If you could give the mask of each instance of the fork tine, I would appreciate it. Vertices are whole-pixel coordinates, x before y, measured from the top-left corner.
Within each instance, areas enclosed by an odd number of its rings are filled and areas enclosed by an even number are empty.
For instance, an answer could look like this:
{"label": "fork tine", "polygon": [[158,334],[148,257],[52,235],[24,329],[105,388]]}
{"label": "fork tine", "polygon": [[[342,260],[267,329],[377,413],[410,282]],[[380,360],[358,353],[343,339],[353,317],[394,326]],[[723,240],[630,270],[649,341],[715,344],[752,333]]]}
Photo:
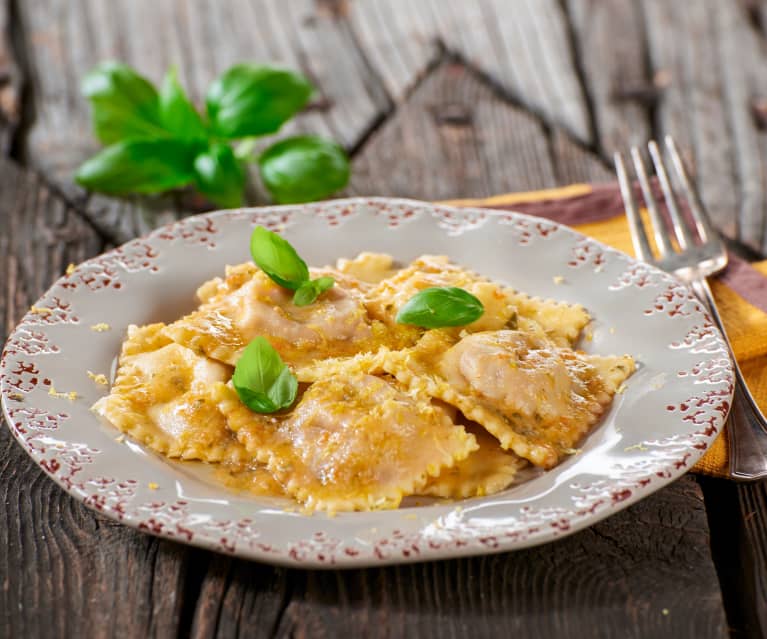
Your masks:
{"label": "fork tine", "polygon": [[634,195],[633,189],[626,170],[621,152],[614,152],[614,162],[619,182],[622,198],[626,209],[626,213],[630,227],[632,240],[636,256],[642,261],[649,262],[653,260],[653,255],[644,227]]}
{"label": "fork tine", "polygon": [[678,208],[676,198],[667,173],[660,149],[655,141],[649,141],[648,146],[653,163],[665,197],[666,205],[670,215],[675,236],[679,245],[682,250],[686,249],[694,244],[694,240]]}
{"label": "fork tine", "polygon": [[674,251],[673,247],[667,233],[665,231],[665,223],[659,212],[640,150],[636,147],[631,147],[631,154],[634,165],[643,194],[646,206],[649,212],[653,228],[653,233],[661,259]]}
{"label": "fork tine", "polygon": [[673,139],[669,134],[665,138],[665,142],[674,167],[686,199],[688,203],[701,240],[705,242],[710,238],[717,238],[717,233],[711,223],[706,211],[701,204],[696,191],[692,188],[685,168]]}

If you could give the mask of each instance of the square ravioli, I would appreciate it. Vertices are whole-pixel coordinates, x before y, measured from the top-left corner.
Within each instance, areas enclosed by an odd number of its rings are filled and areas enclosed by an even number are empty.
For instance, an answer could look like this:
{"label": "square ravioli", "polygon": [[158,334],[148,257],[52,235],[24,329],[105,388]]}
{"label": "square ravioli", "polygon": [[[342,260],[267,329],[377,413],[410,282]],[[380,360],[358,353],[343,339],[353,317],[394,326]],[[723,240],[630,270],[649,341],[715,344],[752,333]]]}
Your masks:
{"label": "square ravioli", "polygon": [[[372,316],[391,325],[395,325],[395,318],[400,308],[414,295],[425,288],[451,286],[465,289],[481,301],[485,310],[482,317],[463,328],[471,332],[489,330],[514,329],[541,330],[551,339],[561,345],[573,345],[591,318],[582,305],[530,297],[511,288],[494,283],[450,262],[446,256],[424,255],[413,261],[405,268],[394,272],[387,277],[377,280],[377,284],[365,293],[367,307]],[[386,256],[367,254],[340,266],[353,272],[372,273],[371,279],[375,279],[375,272],[384,273],[391,268],[392,260]]]}
{"label": "square ravioli", "polygon": [[432,287],[457,287],[465,289],[479,299],[483,304],[484,312],[481,318],[465,327],[468,330],[487,330],[504,328],[516,316],[516,307],[508,297],[501,286],[480,277],[450,262],[446,256],[423,255],[405,267],[384,279],[366,293],[366,305],[371,315],[391,326],[402,327],[394,322],[399,309],[414,295],[424,289]]}
{"label": "square ravioli", "polygon": [[448,468],[443,469],[437,477],[429,479],[426,485],[419,491],[420,495],[454,499],[463,499],[497,493],[509,487],[514,481],[519,471],[527,465],[526,461],[515,454],[502,448],[499,441],[478,424],[466,425],[466,430],[474,436],[479,447],[463,460]]}
{"label": "square ravioli", "polygon": [[252,412],[240,402],[235,391],[221,383],[216,390],[220,409],[226,417],[229,425],[253,457],[265,464],[289,494],[312,510],[338,511],[396,508],[404,496],[418,492],[430,478],[464,459],[477,448],[476,439],[461,426],[454,423],[445,409],[435,404],[423,393],[403,391],[394,379],[355,372],[312,384],[291,411],[278,415],[261,415]]}
{"label": "square ravioli", "polygon": [[212,462],[244,462],[250,457],[227,426],[225,418],[218,409],[210,394],[211,385],[231,378],[230,368],[171,341],[164,333],[164,324],[154,324],[139,328],[131,325],[121,352],[116,378],[109,394],[98,401],[92,409],[120,430],[156,451],[171,457]]}
{"label": "square ravioli", "polygon": [[336,285],[321,295],[316,302],[306,306],[297,306],[292,302],[293,292],[278,285],[257,268],[244,265],[230,270],[225,280],[212,280],[198,289],[198,296],[204,301],[198,309],[168,326],[165,332],[172,340],[197,352],[230,365],[235,365],[244,348],[257,336],[264,336],[278,352],[285,363],[293,369],[301,380],[301,367],[321,358],[376,350],[382,345],[391,343],[393,335],[382,323],[370,319],[363,304],[359,288],[352,278],[329,271],[313,270],[312,277],[328,274],[336,278]]}
{"label": "square ravioli", "polygon": [[632,357],[602,357],[589,355],[559,346],[542,336],[514,330],[492,331],[469,334],[456,342],[449,332],[435,330],[427,333],[414,348],[388,353],[383,364],[384,369],[415,391],[424,392],[456,407],[468,418],[479,423],[497,438],[503,447],[541,467],[550,468],[568,454],[600,417],[621,383],[634,371],[635,365]]}
{"label": "square ravioli", "polygon": [[[212,477],[222,486],[257,497],[274,496],[290,498],[306,511],[329,512],[397,508],[406,496],[464,499],[497,493],[561,461],[600,418],[620,386],[635,369],[633,358],[590,355],[572,349],[591,318],[581,305],[533,297],[451,263],[446,256],[423,255],[400,269],[389,254],[361,253],[353,259],[339,259],[334,267],[308,268],[311,279],[330,275],[335,284],[306,306],[293,305],[294,291],[281,287],[252,262],[226,267],[225,273],[198,286],[198,309],[167,325],[131,326],[121,351],[116,379],[110,393],[92,406],[95,412],[152,450],[170,457],[211,463]],[[254,338],[264,337],[300,384],[294,404],[272,414],[259,414],[243,403],[231,383],[233,368]],[[483,305],[483,315],[471,324],[434,330],[396,323],[397,312],[418,292],[429,287],[458,287],[476,296]],[[268,368],[270,364],[251,359],[242,365]],[[254,376],[256,386],[267,378]]]}

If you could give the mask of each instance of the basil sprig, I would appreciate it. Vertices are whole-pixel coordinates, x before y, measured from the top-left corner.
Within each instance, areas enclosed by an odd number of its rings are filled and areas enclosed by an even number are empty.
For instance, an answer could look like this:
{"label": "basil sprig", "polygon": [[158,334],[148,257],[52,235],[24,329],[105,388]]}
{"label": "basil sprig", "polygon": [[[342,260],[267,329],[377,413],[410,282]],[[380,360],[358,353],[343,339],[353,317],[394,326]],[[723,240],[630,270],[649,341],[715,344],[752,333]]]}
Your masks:
{"label": "basil sprig", "polygon": [[340,190],[348,181],[350,174],[349,162],[343,148],[335,142],[312,136],[298,136],[278,142],[264,151],[258,161],[263,182],[277,200],[284,203],[304,202],[320,199],[330,191]]}
{"label": "basil sprig", "polygon": [[[94,133],[106,148],[88,160],[78,170],[74,179],[85,188],[114,195],[158,193],[192,184],[212,202],[225,208],[242,205],[246,181],[245,161],[257,160],[263,182],[277,203],[303,202],[328,197],[346,185],[350,173],[348,157],[337,143],[312,136],[297,136],[274,143],[259,155],[252,156],[257,137],[274,134],[290,119],[305,107],[314,90],[307,78],[291,70],[254,64],[239,64],[230,68],[212,83],[206,95],[204,114],[197,110],[179,82],[175,70],[169,71],[159,92],[152,83],[127,65],[110,62],[98,66],[85,77],[81,90],[91,103]],[[242,138],[236,154],[229,145]]]}
{"label": "basil sprig", "polygon": [[293,303],[297,306],[305,306],[314,302],[320,294],[332,287],[336,281],[331,277],[321,277],[311,281],[307,264],[298,254],[290,243],[279,235],[261,226],[257,226],[252,233],[250,241],[251,256],[258,267],[271,279],[280,286],[294,291]]}
{"label": "basil sprig", "polygon": [[335,281],[332,277],[325,276],[313,280],[304,282],[296,291],[294,295],[293,302],[296,306],[305,306],[314,302],[321,293],[329,289],[334,285]]}
{"label": "basil sprig", "polygon": [[297,379],[283,361],[278,353],[264,337],[259,336],[249,343],[238,360],[232,378],[233,385],[241,401],[253,411],[260,413],[272,413],[289,406],[295,401],[298,388]]}
{"label": "basil sprig", "polygon": [[431,287],[420,291],[408,300],[400,309],[396,317],[396,323],[408,324],[430,329],[446,327],[464,326],[473,322],[480,318],[484,312],[484,308],[480,300],[470,293],[461,288],[453,287]]}

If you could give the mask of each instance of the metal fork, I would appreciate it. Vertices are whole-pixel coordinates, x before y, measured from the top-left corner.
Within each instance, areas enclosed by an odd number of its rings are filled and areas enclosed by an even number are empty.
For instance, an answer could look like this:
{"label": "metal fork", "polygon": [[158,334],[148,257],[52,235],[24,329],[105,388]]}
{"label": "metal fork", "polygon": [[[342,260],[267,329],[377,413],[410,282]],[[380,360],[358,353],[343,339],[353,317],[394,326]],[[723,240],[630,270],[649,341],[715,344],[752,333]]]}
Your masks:
{"label": "metal fork", "polygon": [[[665,142],[674,172],[678,191],[687,200],[694,223],[694,229],[680,212],[677,196],[671,183],[662,152],[655,141],[649,142],[648,148],[667,207],[672,229],[668,228],[659,211],[640,150],[636,147],[631,147],[631,157],[648,211],[659,256],[655,258],[650,245],[621,153],[615,152],[614,160],[634,246],[637,257],[675,275],[689,285],[708,310],[726,339],[726,332],[706,278],[719,272],[726,267],[728,259],[724,243],[711,224],[707,214],[690,182],[673,139],[667,135]],[[736,377],[734,396],[727,424],[730,452],[729,476],[734,480],[751,481],[767,477],[767,421],[747,388],[728,340],[726,340]],[[671,232],[676,241],[677,247],[672,244]]]}

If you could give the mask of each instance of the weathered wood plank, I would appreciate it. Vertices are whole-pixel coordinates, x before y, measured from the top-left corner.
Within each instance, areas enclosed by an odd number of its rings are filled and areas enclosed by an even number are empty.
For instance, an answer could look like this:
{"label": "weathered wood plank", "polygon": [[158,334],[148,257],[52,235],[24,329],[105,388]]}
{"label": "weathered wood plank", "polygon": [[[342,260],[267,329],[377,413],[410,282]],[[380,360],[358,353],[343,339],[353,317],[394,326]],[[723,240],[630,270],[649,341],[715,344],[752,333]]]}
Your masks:
{"label": "weathered wood plank", "polygon": [[724,102],[727,110],[730,144],[734,151],[735,173],[738,189],[738,237],[746,243],[763,251],[767,248],[767,196],[765,192],[767,185],[767,134],[763,123],[754,118],[752,107],[767,95],[767,52],[763,34],[750,23],[747,13],[735,3],[716,3],[716,16],[719,36],[718,51],[722,76],[724,80]]}
{"label": "weathered wood plank", "polygon": [[389,95],[397,102],[404,100],[408,92],[426,69],[430,63],[438,59],[441,53],[432,13],[424,3],[407,0],[391,0],[387,2],[355,2],[345,16],[357,38],[360,47],[380,77]]}
{"label": "weathered wood plank", "polygon": [[740,578],[739,589],[748,603],[744,606],[743,615],[746,621],[746,627],[753,636],[764,636],[767,632],[767,485],[763,482],[755,484],[737,487],[741,515],[738,519],[738,563],[741,568],[738,575]]}
{"label": "weathered wood plank", "polygon": [[21,76],[13,49],[11,26],[11,6],[9,0],[0,1],[0,154],[5,155],[9,153],[15,130],[19,125],[21,120]]}
{"label": "weathered wood plank", "polygon": [[487,196],[509,191],[532,190],[573,182],[610,180],[613,176],[608,167],[595,155],[575,142],[561,128],[550,131],[539,119],[509,102],[473,71],[461,63],[447,61],[439,65],[417,88],[396,114],[382,126],[355,158],[350,192],[357,194],[401,195],[435,200]]}
{"label": "weathered wood plank", "polygon": [[[190,565],[185,559],[191,550],[146,536],[92,513],[55,486],[15,442],[5,424],[0,425],[0,609],[0,637],[35,637],[176,636],[185,579]],[[0,281],[3,287],[0,303],[3,336],[8,332],[26,309],[71,262],[78,262],[100,251],[102,243],[97,235],[75,212],[43,186],[38,178],[0,157]]]}
{"label": "weathered wood plank", "polygon": [[567,6],[576,39],[575,45],[595,120],[597,146],[605,157],[610,157],[614,151],[626,149],[633,144],[642,144],[651,137],[650,111],[659,97],[659,89],[647,75],[643,20],[639,5],[631,0],[615,0],[608,2],[589,0],[569,0]]}
{"label": "weathered wood plank", "polygon": [[688,476],[628,510],[570,538],[539,548],[492,556],[377,569],[321,572],[277,569],[226,558],[213,560],[203,586],[193,626],[192,637],[277,636],[333,637],[342,632],[351,636],[388,637],[412,636],[441,638],[466,636],[491,637],[512,635],[527,637],[633,637],[728,636],[714,569],[708,551],[705,510],[696,481]]}
{"label": "weathered wood plank", "polygon": [[765,65],[764,53],[756,45],[753,33],[743,10],[734,3],[720,3],[715,0],[681,4],[652,0],[643,4],[648,35],[648,48],[654,73],[667,72],[669,83],[658,106],[658,123],[662,132],[672,134],[693,156],[700,192],[710,214],[723,231],[757,248],[762,247],[765,210],[764,196],[764,173],[763,134],[754,125],[749,97],[763,86],[764,76],[758,77],[755,67]]}
{"label": "weathered wood plank", "polygon": [[550,151],[556,175],[556,181],[559,185],[581,182],[608,182],[615,179],[612,169],[592,151],[582,146],[571,138],[568,134],[560,129],[555,129],[551,134],[551,146]]}
{"label": "weathered wood plank", "polygon": [[446,61],[421,83],[405,104],[374,135],[356,157],[349,191],[355,194],[376,195],[394,195],[435,200],[485,196],[513,190],[527,190],[553,186],[556,181],[543,126],[536,118],[505,103],[465,65]]}
{"label": "weathered wood plank", "polygon": [[450,51],[458,54],[473,66],[492,78],[519,102],[554,124],[561,126],[582,142],[589,143],[591,139],[587,106],[577,78],[567,38],[566,18],[557,0],[478,0],[474,2],[455,0],[432,0],[425,2],[395,1],[385,3],[367,2],[354,3],[349,13],[363,49],[397,100],[411,86],[422,70],[424,62],[434,58],[437,38]]}

